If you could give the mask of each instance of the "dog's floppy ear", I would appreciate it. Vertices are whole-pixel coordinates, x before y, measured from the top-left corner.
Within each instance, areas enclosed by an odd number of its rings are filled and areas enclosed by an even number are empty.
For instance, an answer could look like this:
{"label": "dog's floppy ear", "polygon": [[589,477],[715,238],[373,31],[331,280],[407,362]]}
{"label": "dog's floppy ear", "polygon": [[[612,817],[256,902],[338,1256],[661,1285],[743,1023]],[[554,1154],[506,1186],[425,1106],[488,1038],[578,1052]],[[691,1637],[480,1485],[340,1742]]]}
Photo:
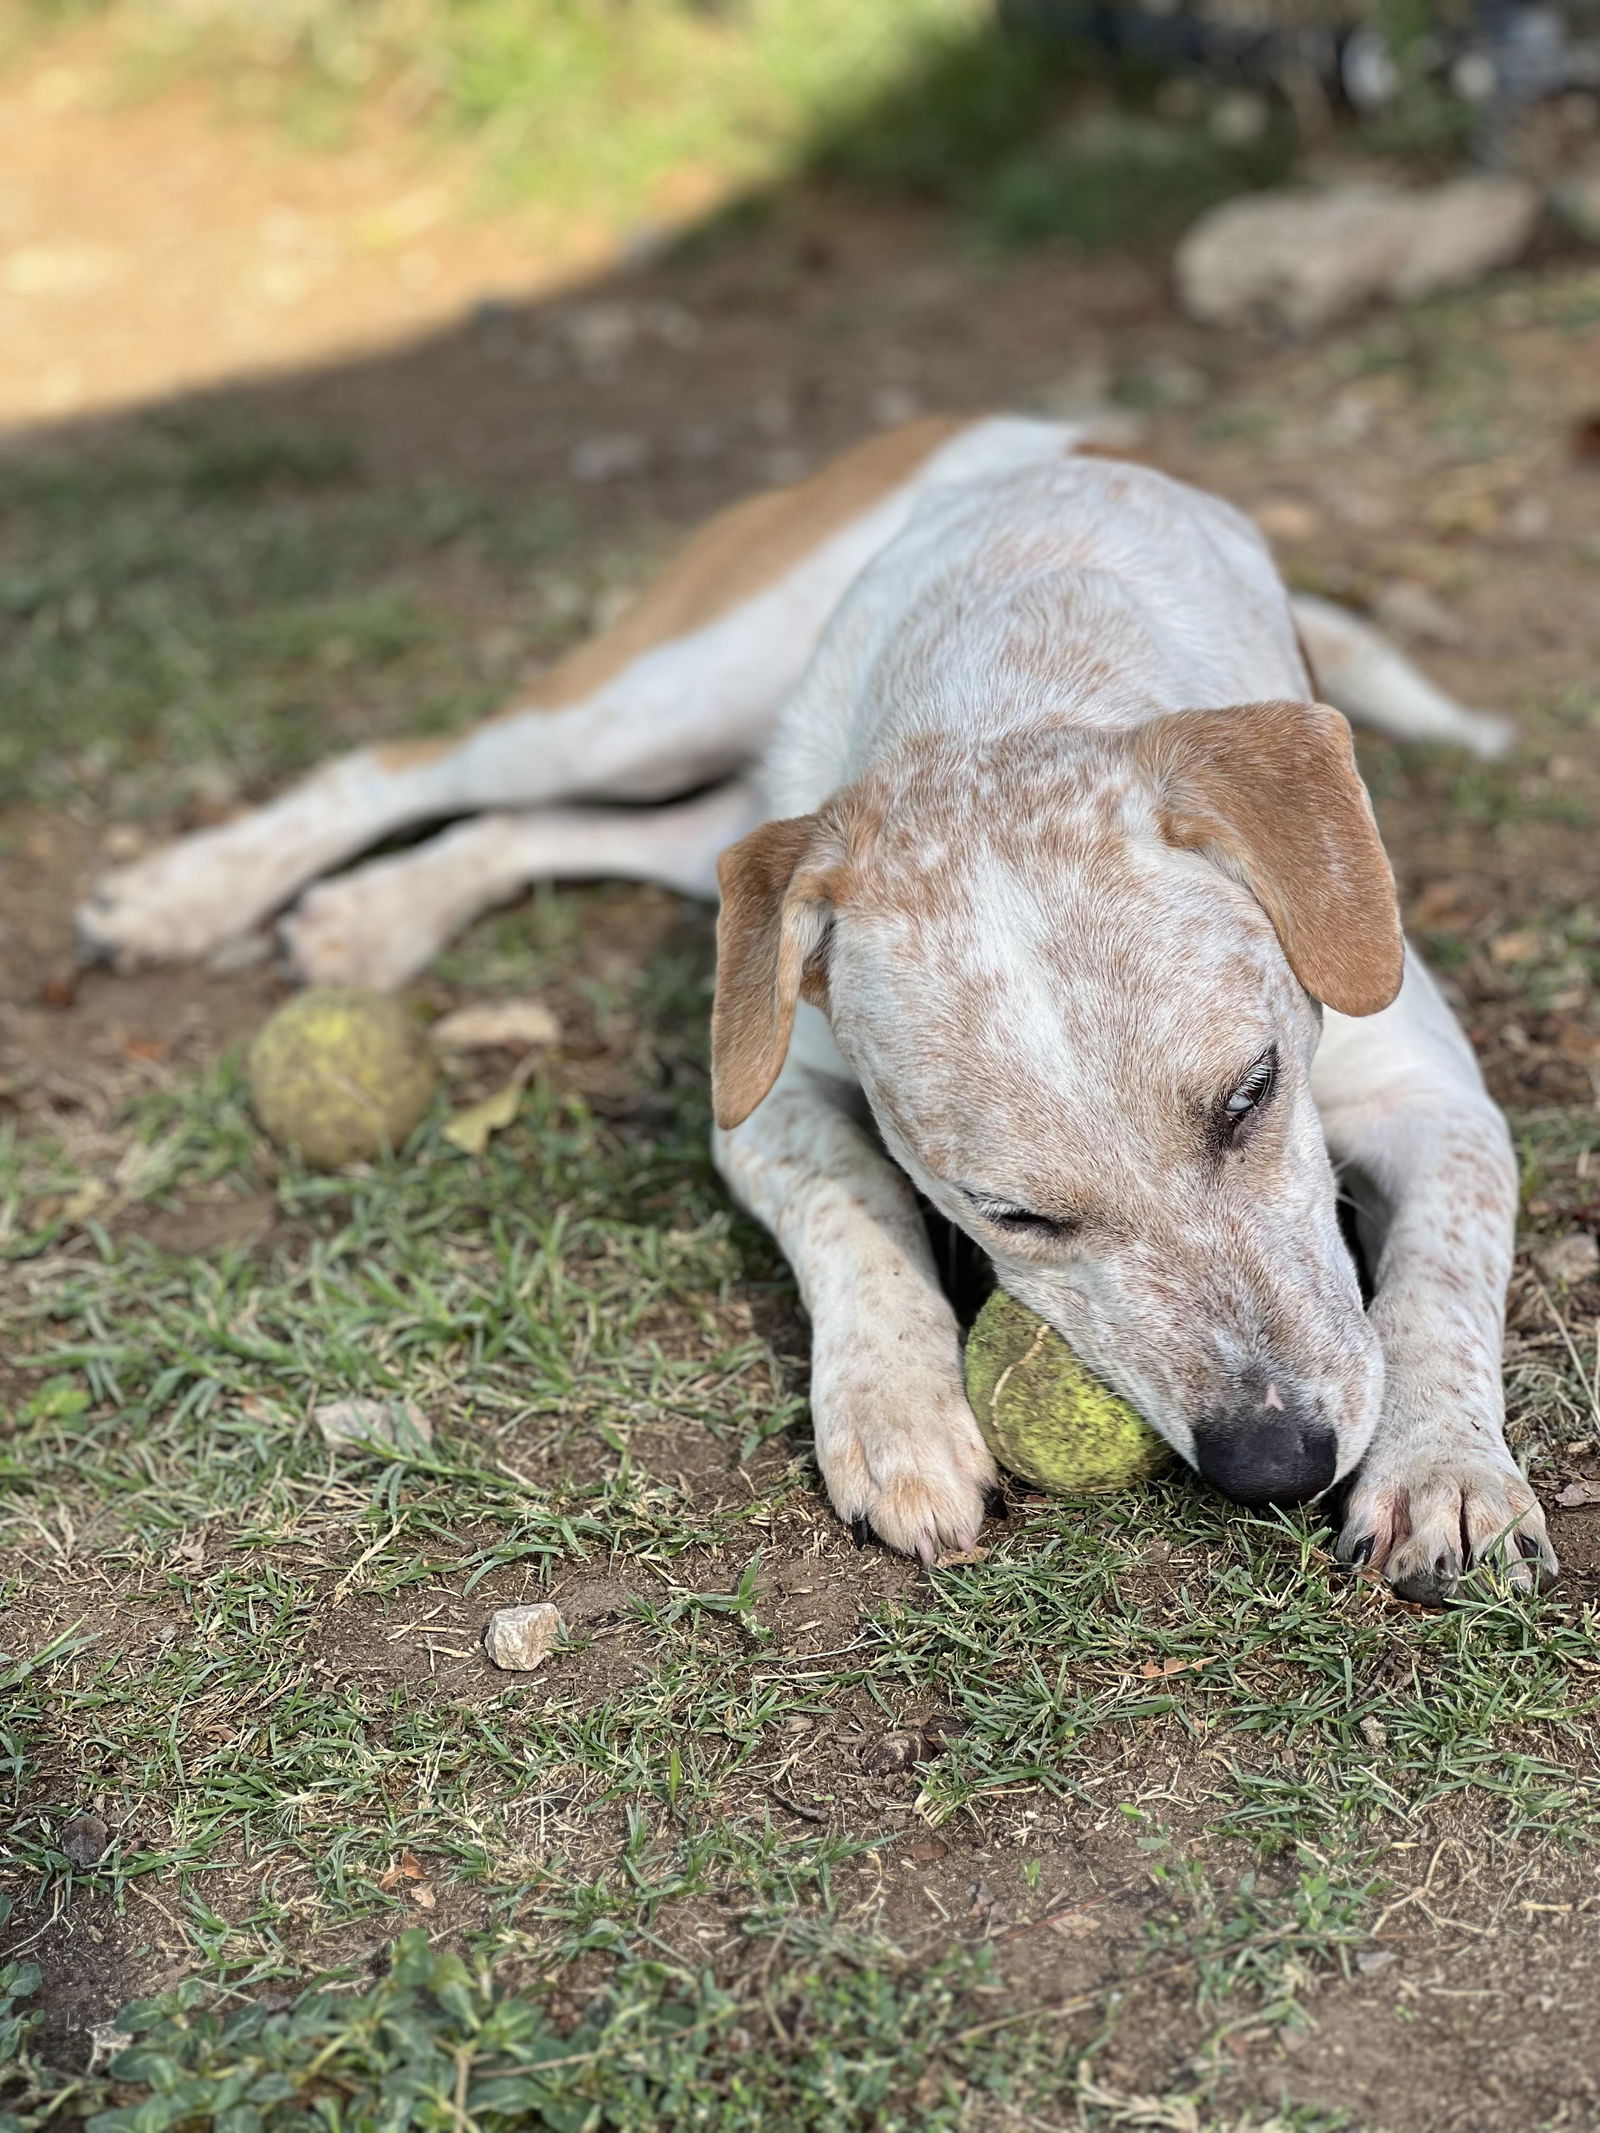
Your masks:
{"label": "dog's floppy ear", "polygon": [[1343,715],[1326,705],[1285,701],[1175,714],[1138,729],[1134,751],[1155,780],[1162,832],[1171,844],[1204,852],[1255,895],[1274,924],[1287,960],[1306,991],[1346,1016],[1370,1015],[1389,1005],[1400,988],[1404,951],[1394,882],[1364,786],[1355,767],[1350,730]]}
{"label": "dog's floppy ear", "polygon": [[717,980],[712,1016],[713,1105],[717,1124],[726,1131],[742,1123],[769,1092],[787,1055],[798,996],[826,1006],[825,951],[830,918],[829,871],[841,855],[837,831],[826,816],[809,815],[770,821],[727,849],[717,863],[722,902],[717,927]]}

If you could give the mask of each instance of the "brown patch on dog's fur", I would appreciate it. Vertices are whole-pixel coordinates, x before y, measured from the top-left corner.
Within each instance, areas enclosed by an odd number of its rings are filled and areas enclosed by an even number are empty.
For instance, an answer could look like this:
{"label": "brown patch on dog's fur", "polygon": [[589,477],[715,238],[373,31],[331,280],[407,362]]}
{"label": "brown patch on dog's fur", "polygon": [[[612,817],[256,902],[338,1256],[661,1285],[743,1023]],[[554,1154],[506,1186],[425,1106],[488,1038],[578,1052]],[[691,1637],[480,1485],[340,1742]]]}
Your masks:
{"label": "brown patch on dog's fur", "polygon": [[[972,420],[967,416],[929,415],[871,437],[835,459],[806,481],[760,493],[721,512],[692,536],[614,626],[556,662],[488,723],[536,710],[555,710],[587,699],[638,658],[664,644],[707,626],[777,582],[799,559],[879,503]],[[461,745],[460,735],[402,743],[376,750],[376,761],[387,770],[407,770]]]}
{"label": "brown patch on dog's fur", "polygon": [[770,1091],[786,1057],[800,993],[819,1006],[826,1002],[826,975],[810,953],[807,920],[829,896],[824,868],[829,835],[824,817],[810,815],[769,821],[723,853],[717,865],[722,902],[717,925],[717,978],[712,1017],[713,1097],[717,1124],[727,1131],[742,1123]]}
{"label": "brown patch on dog's fur", "polygon": [[1329,706],[1284,702],[1178,714],[1140,732],[1136,753],[1163,786],[1162,832],[1177,847],[1208,850],[1251,889],[1272,919],[1286,957],[1307,991],[1340,1013],[1362,1017],[1388,1006],[1400,988],[1404,951],[1394,881],[1366,792],[1355,767],[1348,722]]}

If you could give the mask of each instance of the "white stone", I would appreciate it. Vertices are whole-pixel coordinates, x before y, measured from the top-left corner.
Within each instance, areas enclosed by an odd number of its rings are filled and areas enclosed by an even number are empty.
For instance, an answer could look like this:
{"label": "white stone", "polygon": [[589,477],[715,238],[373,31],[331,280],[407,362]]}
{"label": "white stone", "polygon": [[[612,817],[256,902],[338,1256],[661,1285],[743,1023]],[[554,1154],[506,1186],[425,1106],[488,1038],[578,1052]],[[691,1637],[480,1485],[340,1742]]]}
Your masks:
{"label": "white stone", "polygon": [[535,998],[498,998],[471,1003],[447,1013],[432,1025],[429,1036],[438,1047],[454,1050],[501,1049],[526,1050],[554,1044],[560,1037],[560,1026],[550,1006]]}
{"label": "white stone", "polygon": [[1586,1281],[1600,1271],[1600,1245],[1591,1233],[1579,1229],[1538,1249],[1533,1254],[1534,1265],[1546,1280],[1554,1285],[1571,1286]]}
{"label": "white stone", "polygon": [[1319,191],[1293,190],[1253,195],[1229,202],[1201,217],[1180,243],[1175,264],[1180,296],[1191,316],[1215,324],[1257,323],[1307,334],[1379,296],[1409,301],[1470,283],[1521,254],[1541,210],[1539,190],[1525,180],[1505,174],[1478,174],[1416,192],[1366,182]]}
{"label": "white stone", "polygon": [[526,1672],[536,1669],[549,1655],[563,1631],[562,1619],[555,1605],[549,1602],[498,1609],[489,1619],[484,1632],[484,1645],[491,1663],[501,1670]]}
{"label": "white stone", "polygon": [[432,1443],[433,1431],[430,1419],[415,1403],[405,1400],[391,1401],[369,1398],[355,1398],[317,1405],[311,1416],[326,1443],[332,1448],[358,1447],[370,1443],[405,1448],[427,1447]]}

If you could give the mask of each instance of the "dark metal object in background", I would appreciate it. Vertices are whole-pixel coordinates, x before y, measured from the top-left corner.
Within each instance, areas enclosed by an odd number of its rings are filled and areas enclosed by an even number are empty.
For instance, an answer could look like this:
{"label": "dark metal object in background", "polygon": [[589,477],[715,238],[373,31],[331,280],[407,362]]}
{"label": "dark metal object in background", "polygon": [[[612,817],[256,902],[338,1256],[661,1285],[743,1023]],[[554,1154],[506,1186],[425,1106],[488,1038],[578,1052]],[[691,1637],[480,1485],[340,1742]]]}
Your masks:
{"label": "dark metal object in background", "polygon": [[1450,92],[1476,113],[1472,148],[1480,161],[1498,162],[1511,124],[1530,103],[1573,89],[1600,89],[1600,0],[1570,0],[1562,7],[1539,0],[1476,0],[1452,20],[1444,13],[1401,54],[1371,9],[1335,0],[1171,0],[1169,5],[1104,0],[997,0],[1001,25],[1016,32],[1065,38],[1099,49],[1115,59],[1161,72],[1191,70],[1216,80],[1279,90],[1296,102],[1296,85],[1308,81],[1359,112],[1378,111],[1398,98],[1408,81],[1425,80]]}

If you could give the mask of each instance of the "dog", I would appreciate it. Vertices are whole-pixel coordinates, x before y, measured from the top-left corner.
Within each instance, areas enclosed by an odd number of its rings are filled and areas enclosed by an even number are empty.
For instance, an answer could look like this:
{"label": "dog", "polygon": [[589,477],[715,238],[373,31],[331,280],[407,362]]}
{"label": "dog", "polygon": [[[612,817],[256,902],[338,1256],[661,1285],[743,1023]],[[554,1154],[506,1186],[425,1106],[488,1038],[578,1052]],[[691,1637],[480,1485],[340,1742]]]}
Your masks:
{"label": "dog", "polygon": [[[1246,1505],[1301,1504],[1344,1486],[1337,1552],[1416,1602],[1439,1603],[1482,1561],[1525,1587],[1556,1566],[1539,1507],[1504,1440],[1500,1344],[1518,1193],[1512,1148],[1462,1032],[1401,931],[1393,879],[1353,757],[1347,713],[1394,735],[1498,752],[1507,729],[1452,702],[1353,616],[1286,591],[1256,528],[1226,503],[1147,468],[1100,456],[1071,424],[932,417],[867,440],[804,483],[741,503],[704,528],[613,629],[550,668],[512,709],[460,737],[356,750],[265,807],[107,876],[79,916],[87,947],[119,964],[205,955],[280,911],[290,961],[306,979],[398,985],[475,914],[545,876],[618,874],[721,900],[712,1036],[716,1163],[735,1197],[771,1230],[793,1267],[812,1326],[815,1451],[838,1515],[925,1562],[974,1545],[997,1474],[964,1396],[959,1328],[936,1274],[922,1202],[977,1241],[1005,1287],[1053,1326],[1203,1476]],[[322,882],[315,879],[401,829],[458,818],[434,837]],[[1368,1300],[1340,1226],[1341,1184],[1371,1279]]]}

